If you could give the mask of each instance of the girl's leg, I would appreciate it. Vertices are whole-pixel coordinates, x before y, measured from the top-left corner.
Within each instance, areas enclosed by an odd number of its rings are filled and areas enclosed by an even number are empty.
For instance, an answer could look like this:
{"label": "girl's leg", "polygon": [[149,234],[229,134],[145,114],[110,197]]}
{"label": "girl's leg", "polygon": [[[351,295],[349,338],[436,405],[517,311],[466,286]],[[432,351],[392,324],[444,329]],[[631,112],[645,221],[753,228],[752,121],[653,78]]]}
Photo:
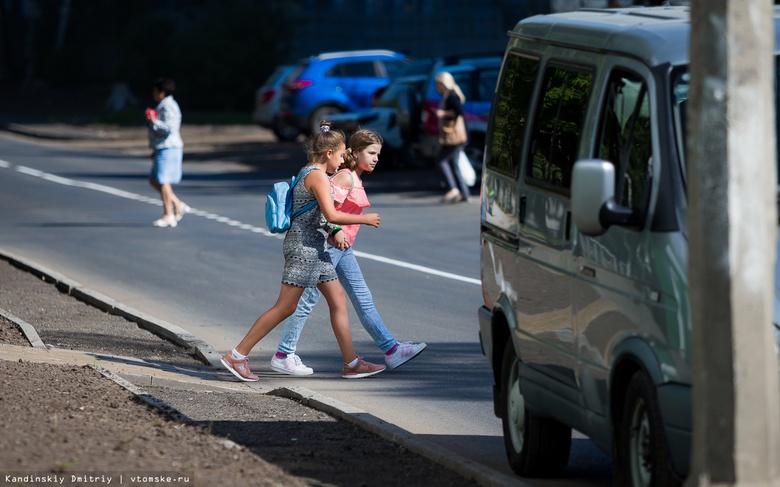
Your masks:
{"label": "girl's leg", "polygon": [[249,355],[252,348],[274,328],[285,319],[294,313],[298,302],[303,292],[304,288],[297,287],[286,283],[282,283],[278,299],[274,305],[257,319],[245,336],[236,348],[237,352],[243,355]]}
{"label": "girl's leg", "polygon": [[362,325],[383,352],[387,352],[395,345],[396,341],[392,334],[388,330],[375,307],[372,296],[353,252],[351,248],[341,252],[342,256],[335,267],[340,281],[345,291],[358,315]]}
{"label": "girl's leg", "polygon": [[294,313],[283,322],[284,326],[281,339],[278,346],[278,351],[285,354],[290,354],[295,353],[298,340],[309,315],[320,298],[321,294],[316,288],[306,288],[297,304],[297,307]]}
{"label": "girl's leg", "polygon": [[[316,288],[307,288],[298,303],[296,310],[293,315],[288,318],[284,321],[284,328],[282,333],[282,337],[278,346],[278,352],[285,354],[290,354],[295,353],[298,341],[308,317],[322,295]],[[327,250],[330,256],[332,264],[336,267],[343,252],[328,244]]]}
{"label": "girl's leg", "polygon": [[161,193],[163,205],[164,213],[165,216],[173,217],[174,213],[175,205],[178,200],[175,195],[172,188],[171,184],[165,183],[161,185]]}
{"label": "girl's leg", "polygon": [[452,170],[451,161],[453,154],[457,154],[457,146],[441,146],[437,158],[439,168],[444,177],[449,190],[457,189],[458,185]]}
{"label": "girl's leg", "polygon": [[348,315],[344,290],[338,280],[331,281],[319,284],[318,288],[327,301],[330,311],[331,325],[341,351],[344,363],[349,364],[357,357],[352,340],[351,333],[349,326]]}
{"label": "girl's leg", "polygon": [[465,182],[460,171],[458,164],[458,158],[460,157],[460,153],[465,149],[465,145],[460,145],[456,150],[451,158],[452,169],[453,175],[456,181],[457,185],[456,187],[458,188],[464,200],[468,200],[470,196],[470,191],[468,186]]}

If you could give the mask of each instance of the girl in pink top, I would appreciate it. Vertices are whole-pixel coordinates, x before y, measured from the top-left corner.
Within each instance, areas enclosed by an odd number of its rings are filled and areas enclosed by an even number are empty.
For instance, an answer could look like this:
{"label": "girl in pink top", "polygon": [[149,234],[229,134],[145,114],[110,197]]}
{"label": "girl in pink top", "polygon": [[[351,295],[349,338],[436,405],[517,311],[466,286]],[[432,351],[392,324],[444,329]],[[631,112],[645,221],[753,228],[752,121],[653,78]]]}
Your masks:
{"label": "girl in pink top", "polygon": [[[327,251],[336,270],[339,280],[351,301],[362,325],[385,354],[385,361],[388,368],[393,369],[415,357],[426,347],[426,343],[397,342],[384,324],[375,307],[372,296],[352,250],[360,225],[333,226],[328,242]],[[354,215],[361,215],[370,205],[362,183],[362,175],[372,172],[377,164],[383,141],[379,135],[372,131],[363,129],[354,133],[349,140],[349,148],[344,156],[344,162],[339,170],[331,179],[335,204],[338,211]],[[297,343],[308,316],[320,297],[320,292],[315,288],[307,288],[300,300],[294,314],[285,320],[283,333],[277,352],[271,359],[271,368],[279,372],[292,375],[308,375],[313,373],[313,369],[304,365],[295,352]]]}

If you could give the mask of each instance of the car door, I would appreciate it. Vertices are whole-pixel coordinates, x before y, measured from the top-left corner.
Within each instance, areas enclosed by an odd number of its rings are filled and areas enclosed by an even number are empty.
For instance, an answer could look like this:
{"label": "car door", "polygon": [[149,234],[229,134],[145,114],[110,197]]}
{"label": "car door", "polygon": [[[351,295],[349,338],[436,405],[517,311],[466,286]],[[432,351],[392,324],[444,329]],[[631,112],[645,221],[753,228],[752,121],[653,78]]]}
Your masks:
{"label": "car door", "polygon": [[578,373],[584,406],[603,421],[608,409],[608,383],[615,345],[628,337],[637,336],[661,343],[648,335],[647,325],[663,314],[659,290],[652,285],[653,275],[660,275],[655,268],[661,262],[669,269],[663,248],[654,256],[650,249],[655,245],[653,234],[647,229],[653,192],[653,182],[659,180],[659,153],[655,123],[656,114],[652,77],[647,69],[628,59],[608,68],[605,73],[606,84],[600,104],[596,138],[589,157],[610,161],[616,166],[616,205],[634,210],[640,215],[644,228],[632,228],[614,225],[598,238],[575,234],[574,254],[576,258],[575,317],[580,368]]}
{"label": "car door", "polygon": [[341,88],[344,94],[344,98],[348,111],[357,111],[371,107],[373,97],[377,90],[387,85],[390,81],[379,72],[379,62],[372,60],[355,61],[345,62],[340,65],[341,83]]}
{"label": "car door", "polygon": [[572,229],[569,194],[572,168],[579,155],[581,135],[586,116],[593,78],[592,69],[585,65],[551,62],[544,69],[541,87],[536,100],[536,110],[527,150],[523,154],[522,175],[524,187],[520,195],[520,230],[517,268],[526,285],[522,298],[518,300],[516,311],[520,332],[516,338],[522,361],[529,369],[526,373],[536,372],[542,374],[529,380],[543,381],[546,389],[570,400],[576,399],[576,348],[573,324],[573,278],[575,271],[572,249]]}

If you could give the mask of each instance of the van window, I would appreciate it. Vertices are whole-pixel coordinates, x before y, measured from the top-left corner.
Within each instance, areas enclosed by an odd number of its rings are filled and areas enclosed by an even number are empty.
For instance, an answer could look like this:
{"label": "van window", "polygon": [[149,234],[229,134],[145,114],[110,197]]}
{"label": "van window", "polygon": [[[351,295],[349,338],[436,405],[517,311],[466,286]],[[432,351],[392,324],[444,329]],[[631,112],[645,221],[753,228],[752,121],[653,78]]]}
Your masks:
{"label": "van window", "polygon": [[538,108],[538,115],[532,136],[531,155],[530,163],[526,165],[526,176],[538,184],[554,190],[562,190],[567,193],[570,187],[572,168],[577,158],[579,143],[593,77],[590,72],[561,67],[549,67],[545,74],[545,80]]}
{"label": "van window", "polygon": [[649,95],[646,84],[638,75],[622,70],[617,70],[611,74],[605,94],[605,103],[601,112],[599,145],[597,157],[612,162],[616,170],[616,200],[619,205],[631,208],[643,208],[647,202],[652,174],[652,130]]}
{"label": "van window", "polygon": [[522,145],[526,128],[533,89],[539,66],[539,60],[511,54],[507,58],[505,65],[503,78],[497,91],[498,95],[495,101],[493,118],[486,167],[501,173],[516,177],[519,173]]}

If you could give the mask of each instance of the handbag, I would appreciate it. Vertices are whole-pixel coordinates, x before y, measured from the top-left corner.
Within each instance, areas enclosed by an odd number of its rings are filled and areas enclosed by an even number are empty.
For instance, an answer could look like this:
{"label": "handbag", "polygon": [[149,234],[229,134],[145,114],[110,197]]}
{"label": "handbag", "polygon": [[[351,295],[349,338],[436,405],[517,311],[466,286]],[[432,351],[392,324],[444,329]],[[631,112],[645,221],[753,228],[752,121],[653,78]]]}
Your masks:
{"label": "handbag", "polygon": [[455,118],[446,117],[441,119],[441,128],[439,138],[439,144],[446,146],[451,146],[465,144],[468,139],[464,120],[463,116],[459,115]]}
{"label": "handbag", "polygon": [[458,156],[458,169],[464,182],[470,187],[474,186],[476,183],[476,173],[468,157],[465,152],[461,150]]}

